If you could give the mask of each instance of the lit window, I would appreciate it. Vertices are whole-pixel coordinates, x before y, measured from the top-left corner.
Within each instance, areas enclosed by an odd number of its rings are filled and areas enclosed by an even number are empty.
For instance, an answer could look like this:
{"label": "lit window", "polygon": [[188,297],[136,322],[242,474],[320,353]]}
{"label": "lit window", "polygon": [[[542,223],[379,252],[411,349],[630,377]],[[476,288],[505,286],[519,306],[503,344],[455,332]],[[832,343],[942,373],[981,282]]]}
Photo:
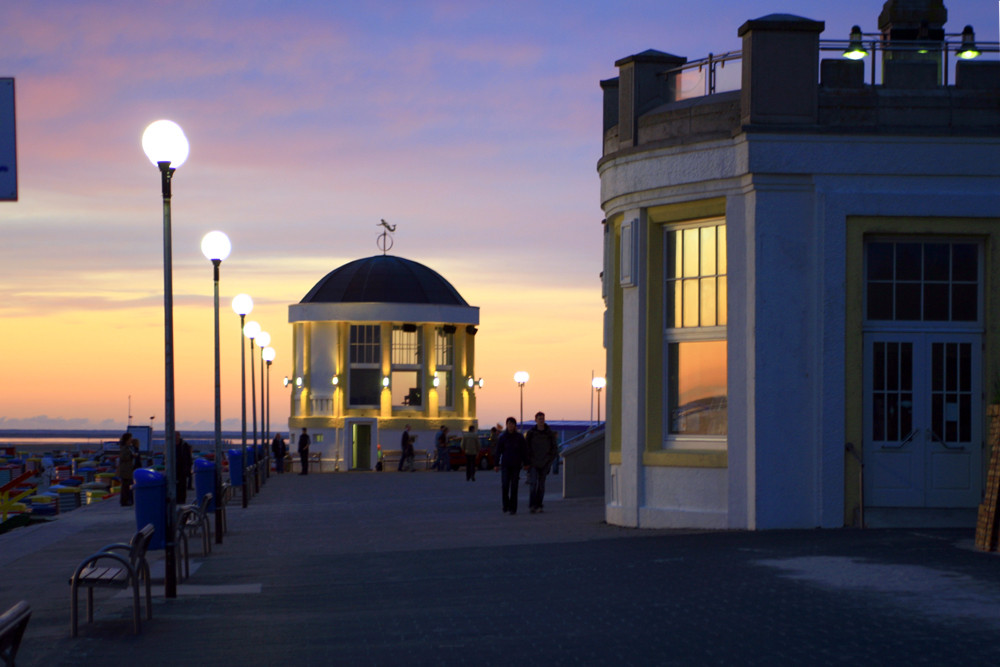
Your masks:
{"label": "lit window", "polygon": [[391,384],[392,404],[393,408],[416,409],[423,407],[423,391],[421,379],[423,375],[422,356],[422,330],[414,325],[393,326],[392,337],[392,353]]}
{"label": "lit window", "polygon": [[448,331],[445,327],[437,327],[435,341],[435,351],[436,371],[439,383],[437,389],[439,408],[451,408],[454,404],[453,396],[454,356],[454,327],[448,327],[452,331]]}
{"label": "lit window", "polygon": [[728,390],[727,377],[728,351],[726,326],[728,305],[726,239],[726,225],[718,219],[664,229],[664,277],[663,340],[665,361],[664,388],[664,430],[666,447],[724,448],[728,431]]}
{"label": "lit window", "polygon": [[381,346],[379,325],[351,325],[349,357],[350,368],[349,377],[349,405],[354,406],[376,406],[380,405],[381,379]]}

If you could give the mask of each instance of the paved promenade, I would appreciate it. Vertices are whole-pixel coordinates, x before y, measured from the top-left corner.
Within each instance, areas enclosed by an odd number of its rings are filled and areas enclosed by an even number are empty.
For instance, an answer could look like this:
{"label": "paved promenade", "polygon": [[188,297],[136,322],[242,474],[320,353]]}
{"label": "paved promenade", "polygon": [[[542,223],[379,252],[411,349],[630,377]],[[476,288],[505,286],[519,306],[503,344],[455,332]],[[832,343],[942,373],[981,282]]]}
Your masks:
{"label": "paved promenade", "polygon": [[[87,626],[82,602],[80,638],[69,638],[69,575],[80,560],[105,543],[126,540],[135,529],[133,513],[111,502],[79,509],[45,525],[22,528],[0,537],[0,607],[26,598],[34,611],[17,665],[67,665],[531,665],[771,665],[1000,664],[1000,557],[974,551],[969,530],[784,531],[760,533],[632,530],[604,525],[601,499],[563,500],[550,493],[544,514],[501,514],[498,474],[480,472],[475,483],[466,483],[463,473],[384,473],[273,476],[246,509],[230,504],[230,532],[207,558],[193,545],[197,567],[174,599],[154,598],[154,615],[137,638],[131,634],[131,600],[110,591],[96,591],[95,623]],[[162,575],[162,552],[153,552],[154,570]]]}

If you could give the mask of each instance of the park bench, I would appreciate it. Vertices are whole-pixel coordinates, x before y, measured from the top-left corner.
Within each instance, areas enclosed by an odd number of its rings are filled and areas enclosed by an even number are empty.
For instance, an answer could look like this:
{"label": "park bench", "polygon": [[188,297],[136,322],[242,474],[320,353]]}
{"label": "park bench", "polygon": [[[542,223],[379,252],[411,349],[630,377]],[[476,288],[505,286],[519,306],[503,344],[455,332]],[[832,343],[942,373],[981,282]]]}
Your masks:
{"label": "park bench", "polygon": [[203,555],[208,555],[211,551],[211,526],[207,508],[213,498],[213,494],[207,492],[199,503],[182,506],[179,510],[177,528],[184,536],[186,545],[188,537],[200,534],[202,538]]}
{"label": "park bench", "polygon": [[31,615],[30,605],[22,600],[9,609],[0,616],[0,658],[6,667],[13,667],[19,647]]}
{"label": "park bench", "polygon": [[133,592],[133,618],[134,634],[139,634],[141,630],[140,611],[140,581],[145,581],[147,620],[152,619],[152,601],[149,565],[146,559],[146,552],[154,531],[153,524],[147,524],[135,533],[128,544],[119,543],[107,545],[81,562],[70,579],[72,604],[71,613],[71,637],[78,636],[78,591],[81,586],[87,589],[87,623],[93,623],[93,588],[115,588],[126,589],[131,587]]}

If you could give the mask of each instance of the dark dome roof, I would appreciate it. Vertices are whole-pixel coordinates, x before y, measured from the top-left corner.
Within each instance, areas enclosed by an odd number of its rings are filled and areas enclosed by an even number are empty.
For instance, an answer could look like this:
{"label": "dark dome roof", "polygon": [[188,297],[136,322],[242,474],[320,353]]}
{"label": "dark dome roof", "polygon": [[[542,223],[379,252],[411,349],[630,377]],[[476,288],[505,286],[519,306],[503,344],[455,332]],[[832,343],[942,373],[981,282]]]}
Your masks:
{"label": "dark dome roof", "polygon": [[419,263],[396,256],[380,255],[352,261],[332,271],[319,281],[299,303],[373,302],[469,306],[450,283],[435,271]]}

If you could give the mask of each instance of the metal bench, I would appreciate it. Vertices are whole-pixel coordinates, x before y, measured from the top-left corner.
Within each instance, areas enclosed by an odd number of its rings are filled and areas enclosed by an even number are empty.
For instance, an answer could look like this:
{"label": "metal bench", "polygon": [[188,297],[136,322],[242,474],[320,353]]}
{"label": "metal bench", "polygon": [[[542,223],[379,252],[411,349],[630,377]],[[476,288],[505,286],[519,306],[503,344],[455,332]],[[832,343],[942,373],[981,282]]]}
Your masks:
{"label": "metal bench", "polygon": [[146,560],[146,552],[154,531],[153,524],[147,524],[135,533],[128,544],[119,543],[107,545],[81,562],[70,578],[72,604],[71,611],[71,637],[78,636],[78,591],[81,586],[87,588],[87,623],[93,623],[93,590],[98,587],[127,589],[131,587],[133,591],[133,616],[134,634],[140,634],[141,629],[140,612],[140,581],[145,581],[147,620],[152,619],[152,608],[151,587],[149,566]]}
{"label": "metal bench", "polygon": [[208,555],[211,551],[211,526],[207,508],[214,495],[206,492],[200,503],[182,506],[179,511],[177,527],[179,531],[184,533],[186,538],[200,533],[202,537],[203,555]]}
{"label": "metal bench", "polygon": [[7,667],[14,667],[16,655],[31,615],[30,607],[27,602],[21,600],[0,616],[0,658]]}

